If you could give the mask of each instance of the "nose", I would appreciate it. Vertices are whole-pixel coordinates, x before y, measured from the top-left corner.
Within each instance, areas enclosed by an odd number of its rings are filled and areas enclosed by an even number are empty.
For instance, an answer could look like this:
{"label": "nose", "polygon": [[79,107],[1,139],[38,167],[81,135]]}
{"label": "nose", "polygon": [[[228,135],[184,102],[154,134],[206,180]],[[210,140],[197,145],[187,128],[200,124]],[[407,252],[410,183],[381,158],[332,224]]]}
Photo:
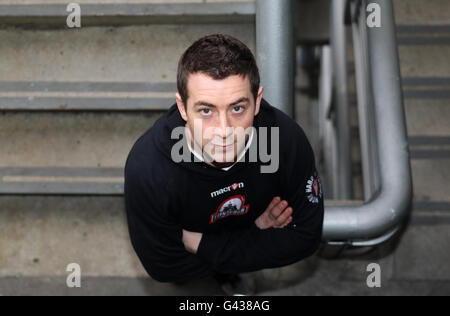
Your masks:
{"label": "nose", "polygon": [[219,118],[219,124],[217,128],[216,129],[216,136],[221,138],[223,142],[227,142],[227,141],[231,136],[233,133],[233,129],[230,125],[226,114],[221,114]]}

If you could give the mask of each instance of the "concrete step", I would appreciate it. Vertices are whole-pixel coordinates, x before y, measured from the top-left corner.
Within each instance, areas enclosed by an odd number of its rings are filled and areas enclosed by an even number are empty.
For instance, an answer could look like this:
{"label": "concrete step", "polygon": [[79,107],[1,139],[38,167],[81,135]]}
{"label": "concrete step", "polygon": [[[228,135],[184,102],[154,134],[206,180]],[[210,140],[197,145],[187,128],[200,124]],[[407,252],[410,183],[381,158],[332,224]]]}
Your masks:
{"label": "concrete step", "polygon": [[427,25],[450,24],[450,7],[448,1],[444,0],[429,0],[425,2],[420,0],[393,0],[396,22],[397,24],[418,25]]}
{"label": "concrete step", "polygon": [[0,166],[25,167],[117,167],[123,166],[126,156],[137,138],[145,132],[164,112],[144,113],[53,113],[46,112],[38,113],[15,113],[9,112],[0,115],[0,143],[2,147],[2,154],[0,160]]}
{"label": "concrete step", "polygon": [[414,136],[410,136],[409,139],[411,158],[416,160],[425,159],[433,159],[437,160],[444,159],[450,159],[450,135],[442,136],[424,136],[416,135]]}
{"label": "concrete step", "polygon": [[[397,38],[401,72],[403,78],[411,77],[426,78],[430,77],[432,78],[438,77],[450,78],[450,70],[447,60],[450,50],[450,20],[439,24],[430,23],[431,20],[422,20],[421,23],[403,24],[397,21]],[[354,53],[352,43],[352,34],[349,28],[348,39],[349,43],[347,52],[349,60],[349,69],[354,70]],[[450,15],[450,8],[447,8],[447,15]]]}
{"label": "concrete step", "polygon": [[[289,287],[275,291],[266,291],[258,294],[262,296],[448,296],[450,292],[450,281],[392,281],[382,282],[381,288],[369,288],[366,284],[366,280],[358,282],[352,281],[331,280],[328,276],[319,276],[319,275],[298,285]],[[365,274],[366,278],[370,275]]]}
{"label": "concrete step", "polygon": [[[434,81],[440,78],[450,78],[450,67],[447,61],[447,57],[450,53],[450,45],[431,45],[425,44],[423,45],[399,45],[398,49],[400,62],[400,67],[402,78],[425,78],[421,80],[429,79]],[[349,71],[353,72],[354,70],[353,48],[349,46],[348,52],[349,66],[348,64]]]}
{"label": "concrete step", "polygon": [[[90,197],[0,196],[1,207],[0,214],[0,295],[56,294],[67,295],[190,295],[221,295],[221,291],[213,280],[209,278],[179,286],[152,281],[146,274],[133,250],[129,239],[122,197]],[[369,262],[379,262],[383,271],[383,280],[413,281],[435,286],[437,281],[450,281],[450,272],[448,266],[448,244],[450,221],[448,204],[445,210],[441,204],[427,210],[423,203],[415,204],[412,218],[397,248],[392,252],[386,254],[383,249],[363,258],[345,258],[330,261],[314,256],[304,261],[278,269],[263,270],[252,274],[257,280],[258,292],[280,289],[297,284],[308,284],[309,280],[325,282],[324,276],[334,275],[329,282],[359,282],[367,277],[365,269]],[[81,268],[82,289],[70,289],[66,287],[67,267],[71,263],[78,263]],[[424,252],[426,256],[420,257]]]}
{"label": "concrete step", "polygon": [[3,112],[0,116],[0,145],[2,149],[0,160],[0,193],[43,194],[123,194],[123,169],[128,153],[135,142],[164,112],[102,113],[86,112],[80,113],[60,112],[56,113],[46,112],[33,113],[21,112]]}
{"label": "concrete step", "polygon": [[67,276],[66,268],[69,263],[78,263],[81,267],[83,276],[142,277],[146,275],[130,244],[122,197],[64,197],[0,196],[2,207],[0,214],[0,277],[22,276],[33,277],[49,276],[54,277]]}
{"label": "concrete step", "polygon": [[[414,99],[420,99],[424,100],[433,99],[450,99],[450,77],[409,77],[403,76],[402,81],[403,95],[405,100]],[[351,101],[356,105],[355,101],[356,99],[356,77],[354,71],[354,67],[350,65],[349,72],[349,90]]]}
{"label": "concrete step", "polygon": [[437,201],[450,201],[449,189],[450,179],[450,160],[448,157],[445,159],[412,159],[411,164],[413,180],[414,196],[414,200]]}
{"label": "concrete step", "polygon": [[[81,5],[90,4],[96,4],[100,5],[105,4],[123,4],[130,5],[138,3],[143,4],[160,4],[165,3],[175,5],[181,5],[209,3],[226,3],[230,4],[237,3],[242,3],[255,2],[255,0],[78,0],[77,3]],[[2,0],[2,4],[6,5],[10,5],[14,4],[19,5],[42,5],[63,4],[67,3],[63,0]]]}
{"label": "concrete step", "polygon": [[[156,285],[154,281],[144,278],[89,277],[82,279],[81,288],[67,288],[65,278],[36,278],[26,277],[18,278],[12,277],[10,278],[0,278],[0,295],[7,296],[130,296],[224,296],[225,294],[213,279],[206,279],[186,285],[166,285],[160,284]],[[256,295],[269,296],[307,296],[328,295],[339,296],[343,295],[372,296],[402,296],[406,295],[417,296],[448,296],[450,292],[450,282],[439,280],[412,281],[408,280],[382,280],[381,288],[369,288],[366,284],[366,280],[356,281],[346,281],[331,279],[327,276],[317,274],[312,277],[298,282],[298,284],[283,288],[261,291]],[[366,266],[361,265],[359,274],[369,277],[365,270]]]}
{"label": "concrete step", "polygon": [[159,83],[130,82],[12,82],[0,82],[0,110],[11,111],[159,111],[167,110],[174,102],[174,96],[176,92],[176,83],[163,82]]}
{"label": "concrete step", "polygon": [[408,77],[450,77],[450,66],[448,62],[448,57],[450,54],[450,46],[399,46],[399,52],[401,73],[403,78]]}
{"label": "concrete step", "polygon": [[0,30],[0,38],[5,45],[0,46],[0,67],[5,70],[0,75],[0,110],[149,110],[166,109],[174,103],[176,88],[176,75],[178,60],[185,49],[197,39],[207,34],[224,32],[240,38],[255,52],[255,33],[253,24],[224,25],[216,24],[208,27],[208,32],[200,25],[160,25],[117,27],[103,27],[83,28],[75,32],[64,30],[30,30],[16,29]]}
{"label": "concrete step", "polygon": [[216,281],[212,278],[207,278],[184,285],[166,284],[159,283],[148,278],[102,277],[82,277],[81,282],[81,288],[69,288],[66,284],[66,277],[8,277],[4,278],[0,278],[0,296],[96,296],[207,296],[222,296],[227,295],[222,290]]}
{"label": "concrete step", "polygon": [[[450,132],[448,122],[450,115],[446,100],[427,100],[428,103],[424,104],[419,100],[406,100],[407,120],[409,136],[408,138],[409,144],[413,182],[414,199],[421,201],[447,201],[450,197],[448,193],[448,189],[450,182],[448,175],[450,170]],[[353,117],[351,130],[352,138],[352,170],[353,178],[354,198],[359,199],[363,199],[363,191],[361,161],[361,154],[358,125]],[[430,104],[429,108],[425,104]],[[353,111],[357,108],[352,107]]]}
{"label": "concrete step", "polygon": [[[408,137],[411,161],[411,165],[413,185],[413,196],[414,200],[423,201],[449,201],[450,197],[448,190],[450,182],[450,137],[448,133],[446,136],[412,135]],[[363,199],[361,167],[361,158],[360,147],[357,129],[352,128],[352,161],[353,161],[352,168],[355,199]]]}
{"label": "concrete step", "polygon": [[[404,102],[407,127],[407,131],[411,141],[413,141],[416,146],[421,145],[433,144],[438,145],[444,145],[441,149],[445,149],[445,145],[448,145],[445,137],[450,136],[450,126],[448,123],[450,116],[450,109],[447,98],[427,98],[423,96],[408,97],[404,95]],[[358,126],[358,110],[356,104],[356,94],[350,94],[350,121],[352,128],[352,132],[353,136],[358,137],[359,133]],[[418,143],[417,137],[422,139],[421,144]],[[409,89],[407,85],[404,85],[404,90]],[[423,90],[426,91],[434,91],[433,87],[431,90]],[[424,137],[428,137],[425,142]]]}
{"label": "concrete step", "polygon": [[[413,171],[413,179],[417,198],[421,199],[425,198],[435,200],[446,199],[447,195],[444,190],[430,195],[424,191],[432,191],[437,187],[447,188],[450,180],[445,175],[450,166],[447,162],[450,157],[450,131],[448,122],[450,115],[447,99],[421,99],[417,98],[405,98],[405,108],[409,140]],[[352,155],[355,198],[362,198],[362,193],[361,189],[362,185],[360,171],[361,173],[361,158],[357,111],[356,107],[352,106],[350,109],[352,129]]]}
{"label": "concrete step", "polygon": [[[254,0],[240,0],[236,1],[224,0],[208,0],[204,1],[198,0],[187,0],[163,1],[145,0],[128,2],[128,1],[87,1],[77,1],[81,8],[81,22],[82,26],[156,24],[205,23],[213,24],[222,23],[243,23],[255,21],[256,7]],[[53,1],[11,1],[7,0],[0,5],[0,25],[15,25],[39,27],[66,28],[66,20],[68,15],[66,2],[57,0]]]}
{"label": "concrete step", "polygon": [[[414,199],[425,201],[448,201],[450,197],[448,193],[448,189],[450,182],[449,172],[450,168],[450,136],[424,136],[416,135],[409,137],[409,145],[413,182]],[[354,195],[355,199],[363,199],[362,165],[359,139],[357,130],[353,127],[352,132],[352,171]]]}
{"label": "concrete step", "polygon": [[397,41],[400,46],[417,46],[421,45],[436,46],[444,46],[450,44],[450,25],[446,24],[441,25],[397,25]]}
{"label": "concrete step", "polygon": [[[437,175],[438,186],[448,187],[449,180],[434,170],[449,170],[445,160],[450,158],[450,148],[441,140],[446,140],[450,133],[448,122],[450,115],[448,111],[448,101],[450,97],[450,70],[447,59],[450,52],[450,21],[449,17],[450,9],[447,2],[436,0],[429,2],[425,5],[416,1],[394,0],[396,14],[397,32],[405,109],[409,139],[415,145],[410,148],[411,152],[415,198],[440,201],[448,198],[443,191],[430,193],[435,183],[432,176],[426,177],[430,172]],[[348,50],[350,75],[349,80],[351,108],[351,123],[353,127],[353,147],[352,156],[356,172],[360,169],[360,153],[356,99],[356,86],[354,74],[353,53],[353,48],[350,43]],[[357,188],[360,179],[355,173],[353,182],[356,187],[355,194],[359,194]],[[422,146],[433,144],[436,146]],[[421,144],[416,142],[422,140]]]}
{"label": "concrete step", "polygon": [[122,195],[124,191],[123,185],[124,181],[123,176],[124,172],[123,168],[71,168],[51,167],[43,168],[29,167],[25,168],[9,167],[0,167],[0,194],[24,194],[43,195],[47,194],[78,195]]}
{"label": "concrete step", "polygon": [[[123,93],[122,97],[127,97],[126,92],[141,93],[145,92],[172,93],[171,88],[176,81],[177,64],[182,53],[196,40],[205,35],[215,33],[226,33],[238,38],[248,45],[251,50],[255,53],[255,26],[251,24],[216,24],[205,27],[201,25],[151,25],[143,26],[82,28],[76,31],[60,30],[32,30],[12,28],[0,30],[0,39],[3,44],[0,48],[0,68],[3,70],[0,75],[0,81],[3,87],[10,85],[10,89],[2,89],[1,93],[24,91],[23,97],[33,97],[33,93],[41,92],[43,96],[58,92],[60,98],[62,93],[103,93],[115,91]],[[19,82],[18,86],[11,86],[10,82]],[[111,84],[121,85],[119,89]],[[90,94],[83,97],[95,97]],[[34,83],[33,87],[25,86]],[[136,87],[130,87],[136,82]],[[111,86],[104,86],[107,82]]]}
{"label": "concrete step", "polygon": [[[398,242],[394,254],[394,269],[392,277],[399,280],[414,280],[418,281],[431,280],[437,281],[450,280],[450,266],[447,264],[450,258],[450,252],[447,250],[450,239],[450,212],[449,203],[441,203],[446,205],[439,210],[439,206],[444,206],[436,203],[430,203],[427,208],[425,203],[415,201],[413,205],[414,209],[407,229]],[[418,210],[419,206],[423,210]]]}
{"label": "concrete step", "polygon": [[[5,45],[0,46],[0,67],[5,70],[0,74],[0,111],[0,143],[4,153],[0,158],[0,167],[15,167],[16,169],[2,169],[0,192],[14,194],[121,194],[122,188],[121,169],[134,142],[175,102],[177,65],[181,54],[197,39],[210,33],[228,33],[242,40],[255,52],[255,33],[254,24],[212,24],[206,28],[200,25],[157,25],[118,27],[101,27],[83,28],[75,32],[64,30],[30,30],[13,28],[0,30],[0,38]],[[82,168],[99,168],[87,170]]]}
{"label": "concrete step", "polygon": [[[447,263],[450,258],[447,250],[450,237],[450,203],[430,204],[426,205],[422,202],[414,202],[411,217],[402,233],[392,240],[372,250],[366,249],[366,253],[359,251],[359,256],[348,252],[336,259],[325,259],[317,256],[307,260],[300,269],[309,271],[304,278],[298,280],[297,284],[276,291],[270,290],[264,291],[259,295],[450,295],[450,267]],[[366,269],[370,263],[379,264],[381,269],[381,288],[369,288],[366,283],[369,273]]]}
{"label": "concrete step", "polygon": [[446,100],[450,99],[450,77],[402,77],[402,83],[404,95],[404,100],[430,100],[428,99],[437,100]]}

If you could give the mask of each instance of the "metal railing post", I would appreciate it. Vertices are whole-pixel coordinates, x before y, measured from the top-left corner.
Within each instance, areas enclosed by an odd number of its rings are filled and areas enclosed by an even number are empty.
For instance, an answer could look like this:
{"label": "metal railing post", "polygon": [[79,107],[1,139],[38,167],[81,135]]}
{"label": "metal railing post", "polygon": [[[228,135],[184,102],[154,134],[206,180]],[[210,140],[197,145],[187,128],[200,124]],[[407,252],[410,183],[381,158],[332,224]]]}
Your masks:
{"label": "metal railing post", "polygon": [[[388,236],[399,226],[409,213],[412,196],[412,180],[406,129],[406,122],[403,101],[395,25],[392,0],[370,0],[379,7],[382,23],[381,27],[368,28],[368,51],[370,74],[370,80],[372,84],[374,111],[380,171],[380,189],[376,196],[369,202],[361,206],[334,206],[326,208],[324,222],[323,239],[329,241],[338,240],[363,241],[358,245],[366,245],[368,239],[376,239],[383,235]],[[385,240],[384,236],[378,242]],[[373,240],[370,244],[374,244]]]}
{"label": "metal railing post", "polygon": [[364,191],[364,200],[367,201],[371,199],[380,187],[378,153],[378,148],[376,138],[376,132],[374,118],[373,100],[368,53],[366,17],[366,12],[360,9],[359,5],[366,7],[367,0],[360,0],[360,2],[356,1],[352,2],[352,14],[358,17],[358,21],[355,21],[352,26],[355,67],[355,77],[357,92],[359,127],[361,150],[361,156]]}
{"label": "metal railing post", "polygon": [[264,88],[264,98],[273,105],[291,117],[294,115],[295,67],[294,22],[293,24],[294,7],[293,0],[257,0],[256,21],[256,56],[261,78],[261,84]]}
{"label": "metal railing post", "polygon": [[337,194],[335,198],[349,201],[352,197],[352,173],[350,121],[348,93],[347,49],[347,44],[346,27],[344,23],[345,16],[346,0],[333,0],[331,3],[331,9],[330,38],[333,55],[333,69],[335,98],[336,128],[338,143],[338,155],[337,159],[338,177],[338,186],[335,190]]}
{"label": "metal railing post", "polygon": [[330,116],[333,99],[332,53],[330,46],[327,45],[322,48],[321,59],[319,85],[319,125],[320,133],[319,137],[322,144],[322,148],[321,152],[323,159],[323,171],[326,176],[322,177],[324,188],[324,192],[327,192],[327,199],[337,199],[337,189],[339,185],[338,181],[337,154],[337,140],[334,123]]}

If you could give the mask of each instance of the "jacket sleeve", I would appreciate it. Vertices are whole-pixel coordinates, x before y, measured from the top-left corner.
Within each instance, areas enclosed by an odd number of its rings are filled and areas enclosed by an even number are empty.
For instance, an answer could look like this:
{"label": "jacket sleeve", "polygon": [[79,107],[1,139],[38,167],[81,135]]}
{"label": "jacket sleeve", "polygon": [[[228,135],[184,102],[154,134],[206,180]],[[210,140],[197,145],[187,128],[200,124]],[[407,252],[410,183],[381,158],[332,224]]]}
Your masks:
{"label": "jacket sleeve", "polygon": [[174,217],[170,215],[171,201],[165,182],[157,183],[150,181],[151,172],[146,171],[146,166],[135,162],[132,158],[128,158],[125,170],[125,202],[129,232],[132,244],[141,262],[148,273],[154,279],[161,282],[182,282],[205,277],[212,274],[212,269],[199,258],[185,250],[182,240],[182,228]]}
{"label": "jacket sleeve", "polygon": [[283,229],[272,228],[261,231],[254,223],[250,228],[235,232],[209,233],[203,234],[197,254],[220,272],[229,273],[242,273],[283,266],[292,264],[315,253],[319,246],[321,241],[324,211],[323,204],[323,198],[316,170],[313,151],[302,129],[296,124],[296,133],[289,136],[287,150],[280,161],[280,165],[283,199],[287,200],[289,205],[293,207],[293,221]]}

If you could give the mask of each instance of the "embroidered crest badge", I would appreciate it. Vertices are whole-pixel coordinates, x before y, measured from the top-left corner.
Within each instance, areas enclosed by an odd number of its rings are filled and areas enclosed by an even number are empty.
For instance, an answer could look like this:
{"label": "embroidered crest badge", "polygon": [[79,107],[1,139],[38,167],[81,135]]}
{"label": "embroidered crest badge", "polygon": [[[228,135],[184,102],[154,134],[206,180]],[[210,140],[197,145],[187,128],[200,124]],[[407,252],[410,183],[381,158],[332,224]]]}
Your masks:
{"label": "embroidered crest badge", "polygon": [[219,220],[223,219],[229,216],[243,215],[248,213],[250,205],[245,203],[245,197],[242,195],[236,195],[229,198],[222,202],[215,213],[211,215],[210,224],[212,224]]}
{"label": "embroidered crest badge", "polygon": [[322,189],[320,179],[316,171],[314,173],[307,182],[305,191],[307,194],[308,200],[312,203],[319,203],[319,201],[322,197]]}

